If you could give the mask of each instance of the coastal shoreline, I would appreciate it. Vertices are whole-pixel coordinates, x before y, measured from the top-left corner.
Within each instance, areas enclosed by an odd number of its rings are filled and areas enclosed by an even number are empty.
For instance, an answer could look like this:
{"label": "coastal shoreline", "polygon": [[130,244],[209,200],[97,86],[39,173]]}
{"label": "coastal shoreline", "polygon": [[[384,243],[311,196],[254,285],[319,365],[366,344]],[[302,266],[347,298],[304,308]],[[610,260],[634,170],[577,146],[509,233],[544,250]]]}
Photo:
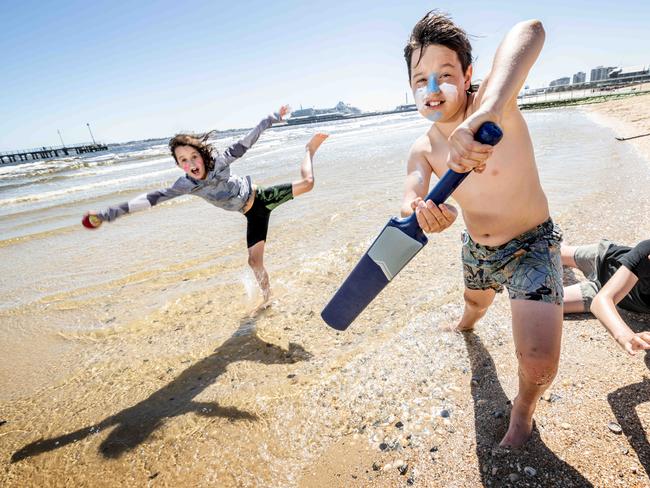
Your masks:
{"label": "coastal shoreline", "polygon": [[628,144],[635,148],[640,156],[647,160],[650,166],[650,135],[638,138],[633,138],[639,135],[650,134],[650,94],[645,93],[628,99],[612,100],[598,104],[582,106],[582,110],[590,115],[597,123],[609,127],[615,131],[617,137],[631,139],[620,141],[622,144]]}

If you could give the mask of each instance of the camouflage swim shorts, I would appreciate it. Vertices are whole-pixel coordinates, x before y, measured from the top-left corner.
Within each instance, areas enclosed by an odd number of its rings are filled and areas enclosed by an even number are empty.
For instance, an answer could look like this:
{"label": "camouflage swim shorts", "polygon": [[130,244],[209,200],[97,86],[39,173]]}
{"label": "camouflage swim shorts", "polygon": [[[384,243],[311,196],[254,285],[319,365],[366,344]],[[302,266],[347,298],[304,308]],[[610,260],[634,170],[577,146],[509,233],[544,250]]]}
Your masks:
{"label": "camouflage swim shorts", "polygon": [[539,301],[561,305],[563,297],[562,272],[560,253],[560,245],[562,238],[561,230],[549,218],[547,221],[502,245],[494,247],[481,245],[473,241],[467,232],[463,232],[462,258],[465,284],[468,289],[477,290],[493,289],[497,292],[501,292],[505,285],[508,289],[510,298],[515,299]]}

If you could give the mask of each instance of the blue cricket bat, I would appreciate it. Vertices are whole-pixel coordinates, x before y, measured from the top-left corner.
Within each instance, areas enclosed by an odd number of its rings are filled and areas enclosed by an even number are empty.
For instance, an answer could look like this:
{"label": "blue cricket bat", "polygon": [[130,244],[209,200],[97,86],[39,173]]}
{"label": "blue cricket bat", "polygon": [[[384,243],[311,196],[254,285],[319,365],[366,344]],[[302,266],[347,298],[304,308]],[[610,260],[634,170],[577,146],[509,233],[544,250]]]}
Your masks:
{"label": "blue cricket bat", "polygon": [[[429,241],[418,224],[415,213],[404,219],[392,217],[342,285],[321,313],[323,320],[330,326],[338,330],[345,330],[366,307]],[[424,199],[431,200],[437,205],[441,204],[450,196],[469,173],[458,173],[449,169]],[[501,140],[503,133],[497,125],[491,122],[484,122],[475,135],[475,140],[484,144],[495,145]]]}

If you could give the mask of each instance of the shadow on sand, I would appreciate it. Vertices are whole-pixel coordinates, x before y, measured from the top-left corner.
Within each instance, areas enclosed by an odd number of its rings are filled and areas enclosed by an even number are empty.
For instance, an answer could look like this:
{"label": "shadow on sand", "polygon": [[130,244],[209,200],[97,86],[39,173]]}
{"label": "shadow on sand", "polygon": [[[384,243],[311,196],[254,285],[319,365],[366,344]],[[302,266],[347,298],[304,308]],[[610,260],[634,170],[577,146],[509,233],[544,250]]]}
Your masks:
{"label": "shadow on sand", "polygon": [[[622,387],[608,394],[608,401],[618,423],[621,427],[624,435],[628,438],[630,444],[636,453],[648,477],[650,477],[650,444],[647,439],[645,431],[635,407],[650,401],[650,379],[644,377],[642,381]],[[621,311],[621,315],[633,331],[638,332],[650,329],[650,316]],[[645,352],[645,365],[650,371],[650,351]]]}
{"label": "shadow on sand", "polygon": [[117,458],[145,441],[165,420],[192,412],[205,417],[222,417],[234,421],[254,421],[258,419],[254,414],[231,407],[222,407],[218,403],[196,402],[191,400],[217,380],[229,364],[240,361],[250,361],[265,364],[287,364],[310,359],[312,355],[298,344],[290,343],[288,350],[262,340],[256,335],[254,319],[245,319],[238,330],[209,356],[189,367],[168,384],[137,404],[105,419],[98,423],[58,437],[32,442],[13,454],[10,462],[14,462],[71,444],[110,427],[115,427],[98,448],[105,458]]}
{"label": "shadow on sand", "polygon": [[[540,436],[538,431],[535,427],[531,438],[523,449],[515,450],[497,448],[499,442],[506,433],[510,403],[499,382],[493,360],[477,335],[473,333],[465,333],[464,337],[470,360],[472,375],[471,393],[473,398],[476,438],[476,450],[479,463],[482,485],[491,487],[517,484],[516,480],[511,481],[510,476],[519,477],[526,486],[536,486],[589,487],[594,486],[571,466],[559,458],[545,445]],[[525,467],[532,467],[537,471],[532,477],[523,473]],[[518,472],[517,465],[521,468],[522,472]]]}

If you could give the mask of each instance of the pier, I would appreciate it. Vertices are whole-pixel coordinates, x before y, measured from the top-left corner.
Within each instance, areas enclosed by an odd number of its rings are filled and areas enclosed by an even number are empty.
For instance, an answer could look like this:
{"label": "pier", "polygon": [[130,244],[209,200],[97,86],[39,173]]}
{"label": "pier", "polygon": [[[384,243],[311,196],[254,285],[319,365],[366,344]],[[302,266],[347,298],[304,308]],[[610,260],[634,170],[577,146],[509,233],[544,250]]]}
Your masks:
{"label": "pier", "polygon": [[0,152],[0,164],[23,161],[47,159],[62,156],[68,156],[72,154],[81,154],[108,150],[108,146],[101,143],[85,143],[79,145],[71,146],[44,147],[11,152]]}

